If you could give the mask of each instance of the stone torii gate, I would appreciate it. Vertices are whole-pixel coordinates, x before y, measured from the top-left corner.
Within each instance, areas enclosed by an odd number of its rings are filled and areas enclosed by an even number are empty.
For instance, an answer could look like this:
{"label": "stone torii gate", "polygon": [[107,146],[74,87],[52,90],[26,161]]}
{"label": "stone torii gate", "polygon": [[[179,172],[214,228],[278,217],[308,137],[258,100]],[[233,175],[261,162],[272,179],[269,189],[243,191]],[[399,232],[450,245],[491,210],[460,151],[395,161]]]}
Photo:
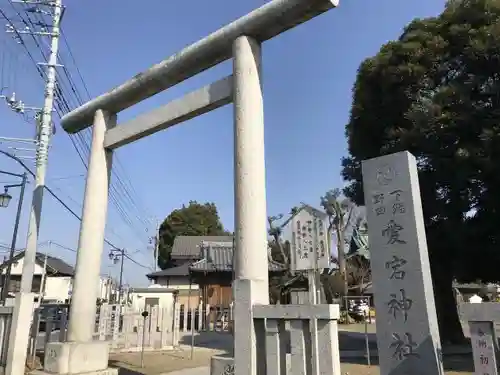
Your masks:
{"label": "stone torii gate", "polygon": [[[48,343],[46,350],[45,370],[55,374],[108,373],[108,343],[91,340],[95,319],[96,288],[102,257],[108,198],[108,192],[113,150],[117,148],[230,103],[234,103],[234,143],[235,235],[236,253],[234,290],[235,300],[235,374],[257,375],[257,354],[252,305],[268,305],[268,286],[264,135],[264,122],[261,68],[261,44],[266,41],[337,6],[339,0],[273,0],[184,49],[112,90],[90,101],[64,116],[61,123],[67,133],[76,133],[92,125],[93,133],[86,184],[68,334],[68,342]],[[138,117],[116,126],[118,113],[142,101],[230,58],[233,58],[233,74]]]}

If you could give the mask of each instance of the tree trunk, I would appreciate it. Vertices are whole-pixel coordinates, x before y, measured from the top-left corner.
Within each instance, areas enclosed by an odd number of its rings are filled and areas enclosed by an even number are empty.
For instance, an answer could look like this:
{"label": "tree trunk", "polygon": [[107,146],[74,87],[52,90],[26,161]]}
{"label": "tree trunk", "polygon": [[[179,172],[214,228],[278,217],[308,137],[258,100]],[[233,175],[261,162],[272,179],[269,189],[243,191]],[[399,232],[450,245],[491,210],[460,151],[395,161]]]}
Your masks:
{"label": "tree trunk", "polygon": [[[465,339],[458,312],[457,305],[453,290],[453,280],[455,276],[456,265],[460,258],[460,254],[463,254],[463,246],[467,239],[456,234],[457,228],[464,228],[463,215],[461,209],[461,191],[453,189],[451,193],[452,208],[447,219],[437,233],[434,233],[432,237],[437,240],[433,245],[431,255],[431,270],[434,283],[435,298],[442,345],[463,343]],[[446,242],[442,244],[442,236],[445,236]],[[450,260],[450,254],[456,254],[456,256]]]}
{"label": "tree trunk", "polygon": [[443,263],[435,262],[436,266],[434,267],[433,278],[436,308],[442,345],[463,343],[465,339],[459,317],[455,297],[453,291],[453,275],[447,267],[442,267]]}
{"label": "tree trunk", "polygon": [[278,236],[278,239],[275,239],[277,242],[279,249],[281,255],[283,260],[283,264],[287,265],[288,267],[289,263],[289,260],[286,254],[283,246]]}
{"label": "tree trunk", "polygon": [[342,293],[344,297],[348,295],[348,281],[346,269],[346,262],[344,242],[343,231],[341,228],[343,228],[343,225],[337,225],[336,228],[337,239],[338,257],[339,269],[343,282],[343,293]]}

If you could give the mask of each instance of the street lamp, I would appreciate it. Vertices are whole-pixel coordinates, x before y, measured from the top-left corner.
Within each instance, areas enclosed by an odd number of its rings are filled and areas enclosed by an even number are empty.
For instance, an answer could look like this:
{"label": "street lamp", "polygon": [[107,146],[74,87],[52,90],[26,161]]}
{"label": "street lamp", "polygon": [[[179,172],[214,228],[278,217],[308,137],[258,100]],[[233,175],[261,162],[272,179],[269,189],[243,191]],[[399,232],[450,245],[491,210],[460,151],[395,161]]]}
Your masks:
{"label": "street lamp", "polygon": [[123,273],[124,262],[125,254],[125,249],[121,249],[113,248],[115,249],[111,249],[109,255],[109,259],[115,264],[119,263],[118,262],[119,258],[121,258],[120,272],[119,281],[119,286],[118,303],[121,304],[122,293]]}
{"label": "street lamp", "polygon": [[22,208],[22,203],[23,203],[25,187],[27,180],[27,176],[26,172],[22,174],[18,174],[4,171],[0,171],[0,174],[8,175],[14,177],[20,178],[23,181],[19,184],[5,185],[4,188],[5,189],[3,194],[0,194],[0,207],[7,208],[12,198],[7,189],[19,187],[21,188],[18,204],[10,251],[9,258],[4,281],[2,288],[0,297],[1,301],[4,305],[8,294],[12,266],[12,262],[16,246],[17,235],[18,231]]}
{"label": "street lamp", "polygon": [[6,188],[4,192],[5,193],[0,194],[0,208],[7,208],[12,198],[12,196],[8,194],[8,190]]}

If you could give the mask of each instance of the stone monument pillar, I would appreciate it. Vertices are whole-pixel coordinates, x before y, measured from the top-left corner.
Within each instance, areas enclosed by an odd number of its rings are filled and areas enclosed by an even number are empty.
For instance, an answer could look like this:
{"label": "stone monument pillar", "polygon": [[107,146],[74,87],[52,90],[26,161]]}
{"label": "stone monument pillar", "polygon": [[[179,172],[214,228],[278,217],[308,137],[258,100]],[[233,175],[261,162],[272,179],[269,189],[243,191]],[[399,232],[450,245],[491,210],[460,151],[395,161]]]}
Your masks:
{"label": "stone monument pillar", "polygon": [[370,249],[372,253],[371,264],[375,305],[377,313],[376,323],[380,373],[386,375],[443,375],[443,369],[441,348],[423,217],[416,160],[414,156],[407,152],[401,152],[364,161],[362,167],[365,201],[367,212]]}

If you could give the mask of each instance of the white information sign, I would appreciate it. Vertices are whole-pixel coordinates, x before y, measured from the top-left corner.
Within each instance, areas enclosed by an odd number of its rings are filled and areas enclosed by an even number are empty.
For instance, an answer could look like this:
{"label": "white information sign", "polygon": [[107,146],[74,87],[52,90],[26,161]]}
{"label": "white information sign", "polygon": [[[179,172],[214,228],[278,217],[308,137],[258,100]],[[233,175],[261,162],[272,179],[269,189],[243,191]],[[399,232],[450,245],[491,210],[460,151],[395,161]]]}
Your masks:
{"label": "white information sign", "polygon": [[291,221],[292,229],[292,237],[291,246],[293,265],[294,270],[310,270],[330,268],[330,248],[328,242],[328,218],[326,214],[308,207],[305,207],[295,215]]}

